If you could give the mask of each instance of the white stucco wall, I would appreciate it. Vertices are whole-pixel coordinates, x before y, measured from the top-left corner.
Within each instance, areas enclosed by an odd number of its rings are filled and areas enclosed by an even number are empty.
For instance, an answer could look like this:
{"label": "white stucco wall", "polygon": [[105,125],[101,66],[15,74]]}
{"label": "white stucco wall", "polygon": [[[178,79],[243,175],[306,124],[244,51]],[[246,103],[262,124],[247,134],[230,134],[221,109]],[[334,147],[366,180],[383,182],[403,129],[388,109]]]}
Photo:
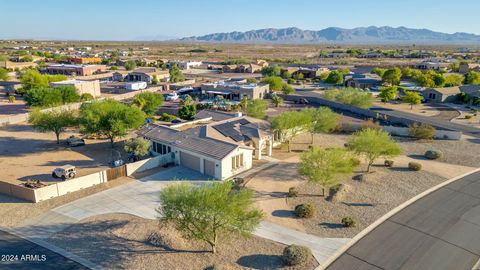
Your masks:
{"label": "white stucco wall", "polygon": [[[253,156],[253,150],[241,148],[237,148],[237,150],[236,150],[231,153],[225,158],[222,161],[221,166],[222,174],[220,179],[223,180],[227,179],[233,176],[243,172],[252,168]],[[240,154],[243,153],[244,157],[243,155],[244,166],[238,169],[234,170],[232,170],[232,157]]]}

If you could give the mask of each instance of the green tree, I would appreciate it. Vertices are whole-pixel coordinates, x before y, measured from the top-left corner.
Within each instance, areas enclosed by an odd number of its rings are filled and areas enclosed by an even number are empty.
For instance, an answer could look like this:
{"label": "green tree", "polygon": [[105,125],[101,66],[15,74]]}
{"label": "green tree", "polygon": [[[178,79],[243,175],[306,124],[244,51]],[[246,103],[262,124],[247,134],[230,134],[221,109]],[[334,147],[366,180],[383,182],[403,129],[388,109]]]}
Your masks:
{"label": "green tree", "polygon": [[375,74],[379,76],[379,77],[383,77],[383,76],[386,71],[386,69],[376,67],[372,69],[371,72],[373,74]]}
{"label": "green tree", "polygon": [[398,95],[398,86],[392,86],[388,87],[381,87],[380,89],[380,93],[378,96],[381,98],[382,102],[388,102],[388,101],[397,99]]}
{"label": "green tree", "polygon": [[35,88],[45,88],[49,86],[49,82],[47,76],[42,75],[38,70],[29,69],[22,73],[20,80],[22,84],[22,93],[26,93],[29,90]]}
{"label": "green tree", "polygon": [[344,80],[344,74],[341,72],[337,70],[334,70],[329,73],[327,78],[325,79],[325,83],[333,84],[338,85],[343,84]]}
{"label": "green tree", "polygon": [[63,104],[62,97],[58,90],[46,87],[41,87],[37,88],[34,88],[27,91],[24,98],[28,106],[35,107],[52,107],[57,106]]}
{"label": "green tree", "polygon": [[174,225],[177,230],[187,239],[193,239],[203,241],[210,245],[213,253],[215,254],[219,238],[226,238],[232,235],[237,235],[248,236],[253,232],[260,222],[263,215],[261,211],[257,210],[253,207],[253,192],[245,189],[234,192],[232,182],[225,182],[195,186],[186,183],[172,184],[163,189],[160,194],[160,206],[157,210],[160,220]]}
{"label": "green tree", "polygon": [[471,71],[467,73],[465,75],[465,84],[480,85],[480,72]]}
{"label": "green tree", "polygon": [[8,75],[8,70],[4,69],[5,68],[0,68],[0,81],[4,81],[8,80],[9,76]]}
{"label": "green tree", "polygon": [[317,183],[322,187],[322,195],[326,198],[326,190],[339,184],[341,177],[352,173],[355,166],[355,160],[353,155],[348,151],[344,149],[338,148],[323,149],[315,146],[301,155],[301,162],[298,169],[299,174],[304,175],[310,182]]}
{"label": "green tree", "polygon": [[140,137],[136,138],[133,138],[129,140],[125,143],[124,148],[125,152],[130,153],[138,157],[146,156],[148,154],[151,143],[149,140],[144,139]]}
{"label": "green tree", "polygon": [[360,89],[352,88],[346,88],[342,89],[332,89],[324,91],[324,96],[326,99],[335,101],[344,104],[366,109],[370,108],[373,104],[373,96],[371,92]]}
{"label": "green tree", "polygon": [[423,100],[423,98],[419,93],[415,92],[408,91],[404,91],[404,93],[405,95],[401,97],[401,99],[402,101],[411,105],[411,109],[413,109],[413,105],[420,104]]}
{"label": "green tree", "polygon": [[274,76],[272,77],[267,77],[263,78],[261,82],[267,84],[269,84],[270,91],[281,91],[283,86],[283,82],[281,77]]}
{"label": "green tree", "polygon": [[64,104],[77,102],[80,101],[80,96],[77,90],[74,86],[70,86],[66,85],[67,86],[59,86],[52,89],[55,92],[59,91],[58,92],[62,99],[62,103]]}
{"label": "green tree", "polygon": [[100,101],[96,101],[89,103],[84,103],[80,109],[80,114],[81,132],[87,134],[96,134],[102,136],[104,136],[109,139],[113,149],[115,139],[117,138],[126,136],[130,130],[139,128],[145,121],[145,114],[139,109],[133,106],[129,106],[110,99]]}
{"label": "green tree", "polygon": [[196,114],[196,105],[194,104],[190,104],[188,105],[184,105],[180,108],[178,112],[179,116],[181,119],[190,120],[194,119],[194,118]]}
{"label": "green tree", "polygon": [[132,103],[144,112],[145,112],[147,116],[151,116],[155,113],[158,108],[158,107],[162,105],[164,101],[163,95],[159,93],[148,92],[144,92],[138,94],[133,97],[133,99]]}
{"label": "green tree", "polygon": [[298,72],[293,75],[293,79],[297,80],[301,80],[304,79],[304,74],[299,72]]}
{"label": "green tree", "polygon": [[284,100],[280,96],[276,95],[272,95],[272,102],[276,108],[277,107],[278,107],[283,104]]}
{"label": "green tree", "polygon": [[292,78],[292,77],[291,73],[285,70],[286,71],[282,72],[281,77],[287,80],[291,78]]}
{"label": "green tree", "polygon": [[255,78],[251,77],[252,78],[247,78],[247,83],[252,84],[256,84],[257,82],[257,80]]}
{"label": "green tree", "polygon": [[395,141],[391,138],[387,132],[379,129],[366,128],[356,132],[349,138],[348,143],[350,149],[354,151],[358,154],[363,154],[367,161],[367,172],[369,172],[372,164],[380,157],[393,157],[398,155],[401,153],[401,149]]}
{"label": "green tree", "polygon": [[413,70],[411,68],[407,67],[403,69],[402,72],[402,78],[411,78],[413,75]]}
{"label": "green tree", "polygon": [[169,81],[173,83],[180,82],[185,80],[184,76],[182,72],[175,63],[170,69],[169,72],[170,76]]}
{"label": "green tree", "polygon": [[452,75],[445,76],[445,81],[444,86],[446,87],[461,86],[463,83],[464,77],[458,74],[450,74]]}
{"label": "green tree", "polygon": [[292,86],[288,84],[282,84],[282,92],[287,95],[292,94],[295,92],[295,88]]}
{"label": "green tree", "polygon": [[304,131],[308,130],[311,125],[312,118],[310,114],[305,113],[305,111],[286,111],[272,118],[271,122],[273,130],[278,133],[281,141],[283,142],[287,142],[288,148],[289,153],[291,149],[291,143],[294,138],[299,134]]}
{"label": "green tree", "polygon": [[382,77],[382,80],[387,83],[393,86],[394,85],[399,85],[402,74],[401,70],[400,69],[395,67],[396,68],[392,68],[385,71]]}
{"label": "green tree", "polygon": [[128,60],[124,65],[124,66],[127,71],[134,70],[137,66],[136,62],[132,60]]}
{"label": "green tree", "polygon": [[273,77],[280,76],[280,68],[276,65],[273,65],[269,66],[262,68],[261,72],[263,76],[268,77]]}
{"label": "green tree", "polygon": [[267,110],[268,106],[268,105],[264,100],[260,99],[253,99],[255,100],[250,100],[248,104],[246,109],[247,113],[247,115],[256,118],[263,119],[265,116],[265,111]]}
{"label": "green tree", "polygon": [[28,122],[32,124],[34,128],[42,132],[54,132],[56,136],[56,143],[59,144],[60,142],[60,134],[65,131],[66,128],[75,126],[77,123],[77,119],[72,111],[64,110],[60,110],[56,109],[47,111],[43,111],[36,109],[31,112],[29,116]]}

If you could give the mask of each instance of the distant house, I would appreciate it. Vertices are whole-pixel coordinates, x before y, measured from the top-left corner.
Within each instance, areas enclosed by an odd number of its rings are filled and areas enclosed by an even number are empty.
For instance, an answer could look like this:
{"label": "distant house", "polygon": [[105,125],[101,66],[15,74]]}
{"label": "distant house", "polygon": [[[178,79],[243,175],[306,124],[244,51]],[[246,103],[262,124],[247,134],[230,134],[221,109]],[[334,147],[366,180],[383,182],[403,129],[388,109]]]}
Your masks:
{"label": "distant house", "polygon": [[345,81],[345,86],[348,87],[364,89],[373,89],[377,88],[382,85],[382,80],[379,75],[373,74],[354,74],[352,75],[346,75],[344,79]]}
{"label": "distant house", "polygon": [[293,76],[294,76],[298,74],[302,74],[304,78],[308,78],[312,79],[319,76],[323,73],[331,71],[327,68],[323,67],[314,68],[300,67],[285,67],[287,68],[282,68],[280,71],[281,73],[288,72]]}
{"label": "distant house", "polygon": [[425,101],[428,102],[436,103],[443,102],[450,102],[455,101],[456,97],[456,95],[460,93],[461,92],[459,87],[446,87],[444,88],[428,88],[423,91],[422,92],[422,97],[423,95]]}
{"label": "distant house", "polygon": [[461,63],[459,66],[459,73],[460,73],[464,74],[469,72],[473,70],[475,71],[479,71],[480,69],[480,64],[474,63]]}
{"label": "distant house", "polygon": [[185,125],[180,129],[164,126],[151,124],[139,130],[138,135],[152,141],[152,150],[155,155],[163,155],[174,163],[199,172],[214,179],[224,180],[250,169],[254,159],[262,159],[262,155],[272,155],[273,137],[268,133],[269,124],[265,121],[242,116],[236,117],[232,115],[232,117],[211,123],[211,116],[203,119],[207,124],[199,126],[193,126],[185,129]]}
{"label": "distant house", "polygon": [[86,81],[78,80],[72,79],[74,80],[68,80],[50,83],[51,88],[52,87],[67,86],[73,86],[78,92],[81,95],[85,93],[91,94],[94,97],[98,97],[101,95],[100,86],[99,80],[90,81]]}
{"label": "distant house", "polygon": [[433,70],[438,72],[439,71],[445,71],[449,69],[450,63],[443,63],[439,62],[425,61],[426,62],[422,62],[412,65],[413,68],[423,70]]}
{"label": "distant house", "polygon": [[59,74],[73,76],[88,76],[92,75],[106,72],[106,66],[104,65],[91,65],[71,64],[55,64],[47,67],[46,70],[49,74]]}
{"label": "distant house", "polygon": [[[162,81],[164,82],[168,81],[169,77],[170,77],[169,73],[170,72],[166,70],[162,70],[155,68],[139,68],[127,74],[123,79],[123,81],[130,82],[141,81],[146,82],[149,84],[151,84],[154,76],[156,76],[158,81]],[[112,75],[112,76],[115,81],[122,81],[118,79],[120,79],[121,73],[117,72]]]}
{"label": "distant house", "polygon": [[220,81],[212,83],[205,83],[201,85],[202,93],[212,98],[219,95],[224,97],[225,99],[234,100],[238,101],[245,97],[249,99],[263,99],[269,93],[270,89],[268,84],[250,84],[240,81],[228,80],[230,81]]}

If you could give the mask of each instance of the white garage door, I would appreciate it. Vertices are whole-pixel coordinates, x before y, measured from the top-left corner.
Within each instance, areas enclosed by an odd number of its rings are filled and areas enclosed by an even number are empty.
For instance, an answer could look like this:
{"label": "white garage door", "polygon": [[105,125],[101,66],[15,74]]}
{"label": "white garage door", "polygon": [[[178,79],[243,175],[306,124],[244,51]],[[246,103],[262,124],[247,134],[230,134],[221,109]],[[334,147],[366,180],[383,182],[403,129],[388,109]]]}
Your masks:
{"label": "white garage door", "polygon": [[200,158],[184,152],[180,152],[180,162],[182,166],[198,171],[200,171]]}

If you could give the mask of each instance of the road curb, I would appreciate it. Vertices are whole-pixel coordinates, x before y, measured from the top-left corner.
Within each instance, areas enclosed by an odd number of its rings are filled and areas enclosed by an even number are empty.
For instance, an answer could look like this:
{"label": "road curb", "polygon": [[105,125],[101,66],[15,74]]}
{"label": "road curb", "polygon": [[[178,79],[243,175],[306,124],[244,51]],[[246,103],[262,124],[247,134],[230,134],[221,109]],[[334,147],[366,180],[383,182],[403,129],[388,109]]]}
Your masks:
{"label": "road curb", "polygon": [[428,189],[421,193],[415,196],[391,210],[387,213],[378,219],[352,238],[348,243],[338,250],[328,259],[321,265],[316,268],[316,270],[325,270],[329,266],[351,247],[385,221],[405,208],[422,198],[439,189],[460,179],[464,177],[475,173],[480,172],[480,168],[478,168],[466,173],[450,179],[439,184],[433,187]]}
{"label": "road curb", "polygon": [[43,240],[24,236],[11,229],[3,227],[0,227],[0,230],[2,230],[6,232],[16,236],[33,243],[50,250],[60,255],[78,263],[90,269],[95,270],[99,270],[103,269],[103,268],[86,259],[74,254],[67,251],[61,248],[51,244]]}

